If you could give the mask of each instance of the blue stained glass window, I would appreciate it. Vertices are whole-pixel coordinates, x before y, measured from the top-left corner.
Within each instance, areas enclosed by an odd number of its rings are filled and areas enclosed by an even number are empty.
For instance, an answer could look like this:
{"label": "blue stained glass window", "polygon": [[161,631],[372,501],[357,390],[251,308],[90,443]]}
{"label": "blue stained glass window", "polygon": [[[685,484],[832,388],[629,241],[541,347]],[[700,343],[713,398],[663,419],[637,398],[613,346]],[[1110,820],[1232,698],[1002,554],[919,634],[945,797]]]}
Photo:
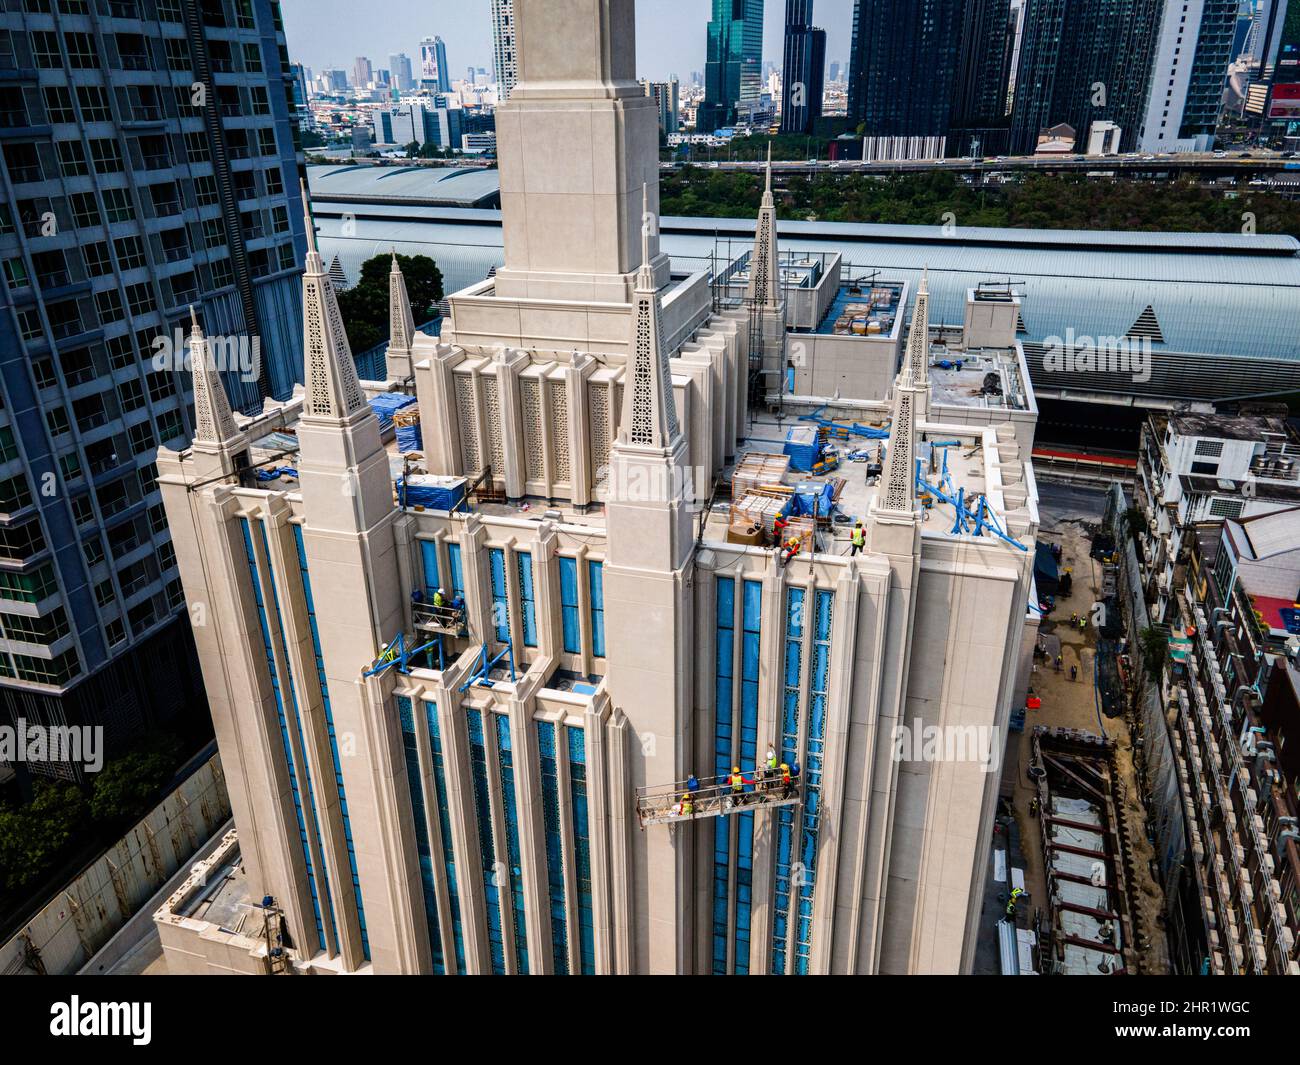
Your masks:
{"label": "blue stained glass window", "polygon": [[428,830],[427,815],[412,701],[404,696],[398,696],[396,701],[401,725],[404,758],[411,801],[417,852],[421,875],[422,889],[435,975],[445,973],[445,968],[439,924],[432,850]]}
{"label": "blue stained glass window", "polygon": [[539,720],[536,725],[538,737],[549,897],[551,918],[552,946],[554,970],[557,975],[567,975],[569,970],[567,920],[564,867],[563,829],[560,806],[558,767],[556,743],[556,724]]}
{"label": "blue stained glass window", "polygon": [[589,561],[590,608],[592,635],[592,654],[596,657],[605,657],[605,647],[603,592],[603,566],[601,562]]}
{"label": "blue stained glass window", "polygon": [[467,728],[470,751],[470,764],[474,790],[487,916],[489,947],[493,973],[499,975],[506,974],[500,897],[496,882],[497,861],[493,833],[489,786],[487,772],[487,756],[481,711],[471,708],[467,712]]}
{"label": "blue stained glass window", "polygon": [[532,557],[530,552],[516,552],[516,559],[519,587],[521,618],[524,646],[529,647],[537,647],[536,605],[535,601]]}
{"label": "blue stained glass window", "polygon": [[316,672],[322,696],[322,701],[343,828],[364,956],[367,960],[371,958],[364,904],[360,885],[355,848],[349,814],[336,733],[318,628],[302,530],[300,526],[294,525],[293,530],[309,623]]}
{"label": "blue stained glass window", "polygon": [[566,653],[577,654],[581,652],[581,635],[579,617],[579,597],[577,559],[561,556],[559,562],[563,639],[563,648]]}
{"label": "blue stained glass window", "polygon": [[505,827],[506,845],[515,949],[519,973],[529,974],[529,961],[525,914],[525,902],[523,884],[512,741],[509,718],[505,715],[495,715],[497,751]]}
{"label": "blue stained glass window", "polygon": [[455,950],[455,973],[459,975],[466,972],[462,913],[460,904],[458,876],[454,850],[445,771],[445,757],[441,740],[436,704],[428,700],[425,704],[426,722],[431,745],[433,777],[436,793],[444,865]]}
{"label": "blue stained glass window", "polygon": [[591,871],[585,748],[585,735],[582,728],[567,727],[571,800],[572,806],[579,921],[578,933],[580,964],[581,975],[595,975],[593,899]]}

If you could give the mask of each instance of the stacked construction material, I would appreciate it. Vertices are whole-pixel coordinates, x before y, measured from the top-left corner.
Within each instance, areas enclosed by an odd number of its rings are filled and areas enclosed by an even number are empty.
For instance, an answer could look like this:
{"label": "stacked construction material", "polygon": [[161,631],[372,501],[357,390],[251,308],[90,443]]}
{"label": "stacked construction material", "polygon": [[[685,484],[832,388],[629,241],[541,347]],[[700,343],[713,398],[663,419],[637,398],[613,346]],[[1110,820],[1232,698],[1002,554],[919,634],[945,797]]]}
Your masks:
{"label": "stacked construction material", "polygon": [[413,406],[417,403],[416,397],[397,393],[383,393],[369,398],[369,404],[378,419],[382,438],[387,439],[394,423],[394,416],[397,412]]}
{"label": "stacked construction material", "polygon": [[408,508],[447,511],[468,510],[465,500],[466,478],[426,474],[413,474],[408,478],[398,478],[395,482],[398,504]]}
{"label": "stacked construction material", "polygon": [[740,500],[749,493],[782,484],[790,466],[790,456],[761,453],[748,453],[737,464],[732,477],[732,500]]}
{"label": "stacked construction material", "polygon": [[398,449],[402,454],[408,454],[423,451],[422,434],[418,407],[410,407],[401,410],[394,414],[392,419],[394,424]]}

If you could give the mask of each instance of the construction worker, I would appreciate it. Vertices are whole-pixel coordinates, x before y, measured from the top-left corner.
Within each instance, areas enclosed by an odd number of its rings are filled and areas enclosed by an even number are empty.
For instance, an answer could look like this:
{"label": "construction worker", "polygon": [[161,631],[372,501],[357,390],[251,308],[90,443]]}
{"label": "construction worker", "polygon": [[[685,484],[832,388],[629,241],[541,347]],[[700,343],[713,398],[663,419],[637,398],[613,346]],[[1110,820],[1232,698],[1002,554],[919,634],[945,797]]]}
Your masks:
{"label": "construction worker", "polygon": [[1077,681],[1078,669],[1078,665],[1072,665],[1070,670],[1071,680],[1073,681]]}
{"label": "construction worker", "polygon": [[865,529],[863,524],[860,520],[851,532],[851,556],[855,556],[865,548]]}
{"label": "construction worker", "polygon": [[728,778],[728,782],[731,787],[732,795],[738,805],[743,805],[745,800],[744,789],[745,785],[751,785],[755,782],[745,779],[738,766],[733,766],[732,771]]}
{"label": "construction worker", "polygon": [[783,799],[790,799],[793,795],[793,781],[790,764],[782,763],[779,768],[781,779],[783,786]]}
{"label": "construction worker", "polygon": [[680,811],[683,816],[692,816],[694,808],[690,793],[683,793],[681,797],[680,806]]}
{"label": "construction worker", "polygon": [[1055,661],[1055,669],[1059,674],[1062,670],[1062,657],[1059,655],[1057,655]]}
{"label": "construction worker", "polygon": [[766,755],[766,762],[769,773],[774,775],[778,765],[777,756],[773,746],[770,743]]}
{"label": "construction worker", "polygon": [[785,542],[781,557],[782,565],[788,565],[791,560],[798,554],[801,545],[799,539],[792,537]]}
{"label": "construction worker", "polygon": [[788,529],[789,523],[788,518],[783,514],[776,516],[773,526],[773,542],[779,545],[783,542],[786,530]]}
{"label": "construction worker", "polygon": [[445,591],[441,587],[437,589],[433,598],[433,606],[435,610],[442,610],[446,604]]}
{"label": "construction worker", "polygon": [[695,775],[691,772],[686,783],[688,791],[694,793],[698,791],[700,786],[699,782]]}

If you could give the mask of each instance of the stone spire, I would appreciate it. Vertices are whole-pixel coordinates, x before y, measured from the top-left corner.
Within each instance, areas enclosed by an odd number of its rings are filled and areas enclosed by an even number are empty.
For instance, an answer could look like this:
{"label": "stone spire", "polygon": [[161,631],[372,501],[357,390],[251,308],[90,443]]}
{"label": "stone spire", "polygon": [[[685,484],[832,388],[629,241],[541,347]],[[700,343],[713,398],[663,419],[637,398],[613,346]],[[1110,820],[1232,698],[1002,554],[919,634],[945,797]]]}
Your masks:
{"label": "stone spire", "polygon": [[390,327],[390,338],[386,354],[387,375],[391,379],[403,380],[411,376],[411,352],[415,330],[408,292],[394,248],[392,255],[392,266],[389,279]]}
{"label": "stone spire", "polygon": [[919,406],[917,412],[918,417],[927,417],[930,397],[928,357],[929,350],[928,275],[928,265],[923,270],[914,307],[914,311],[909,330],[905,358],[906,368],[914,385],[921,390]]}
{"label": "stone spire", "polygon": [[651,258],[651,221],[648,186],[643,187],[642,264],[637,272],[632,321],[632,347],[627,364],[623,415],[620,442],[658,449],[671,449],[680,437],[669,366],[669,354],[662,346],[661,305]]}
{"label": "stone spire", "polygon": [[242,451],[243,441],[234,418],[224,386],[211,358],[208,344],[200,327],[193,307],[191,306],[192,328],[190,339],[190,351],[195,413],[195,433],[193,443],[194,449],[210,453]]}
{"label": "stone spire", "polygon": [[922,398],[929,388],[918,383],[914,375],[912,361],[908,359],[896,380],[894,391],[894,405],[883,480],[872,506],[874,515],[898,518],[914,516],[916,507],[915,496],[915,463],[917,426]]}
{"label": "stone spire", "polygon": [[304,332],[305,416],[342,422],[370,412],[359,384],[356,368],[344,327],[336,296],[318,250],[304,183],[302,189],[306,221],[308,251],[303,283]]}
{"label": "stone spire", "polygon": [[746,291],[746,297],[752,307],[775,308],[780,300],[779,263],[775,201],[772,189],[772,171],[771,146],[769,142],[764,192],[757,221],[755,244],[750,263],[750,276]]}

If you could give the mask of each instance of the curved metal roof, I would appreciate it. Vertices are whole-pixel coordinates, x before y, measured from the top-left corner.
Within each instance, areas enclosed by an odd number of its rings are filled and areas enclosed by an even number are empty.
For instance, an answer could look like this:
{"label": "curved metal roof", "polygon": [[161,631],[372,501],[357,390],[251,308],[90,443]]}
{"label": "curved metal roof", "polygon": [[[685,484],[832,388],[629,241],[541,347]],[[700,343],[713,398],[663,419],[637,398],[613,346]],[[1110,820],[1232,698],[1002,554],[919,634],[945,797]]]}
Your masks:
{"label": "curved metal roof", "polygon": [[[911,281],[914,293],[923,268],[929,265],[932,321],[957,324],[963,321],[966,291],[982,282],[1011,280],[1022,295],[1026,342],[1075,335],[1124,337],[1147,308],[1152,307],[1163,337],[1152,350],[1300,361],[1300,241],[1278,235],[1081,232],[959,228],[952,235],[937,227],[782,222],[779,227],[783,246],[790,250],[840,253],[856,272],[879,269],[883,279]],[[478,282],[503,261],[499,211],[357,210],[352,237],[343,237],[337,209],[323,203],[317,214],[326,261],[337,254],[348,278],[356,278],[363,260],[390,249],[429,255],[440,264],[449,293]],[[679,269],[707,267],[714,253],[715,235],[732,238],[735,253],[753,236],[753,224],[742,220],[664,218],[661,243]]]}
{"label": "curved metal roof", "polygon": [[495,168],[472,167],[394,166],[344,164],[340,165],[312,165],[307,168],[309,185],[313,201],[403,204],[418,204],[432,206],[472,207],[499,203],[499,173]]}

